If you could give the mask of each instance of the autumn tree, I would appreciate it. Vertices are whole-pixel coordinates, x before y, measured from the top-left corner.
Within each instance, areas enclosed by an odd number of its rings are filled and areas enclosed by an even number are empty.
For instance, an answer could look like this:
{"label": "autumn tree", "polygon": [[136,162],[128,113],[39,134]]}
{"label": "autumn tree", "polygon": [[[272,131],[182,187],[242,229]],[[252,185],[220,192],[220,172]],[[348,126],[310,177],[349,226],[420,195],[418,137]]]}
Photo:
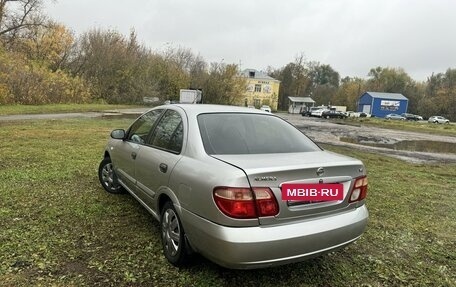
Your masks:
{"label": "autumn tree", "polygon": [[318,62],[308,62],[308,74],[310,78],[311,82],[311,88],[309,93],[316,102],[320,104],[327,105],[331,104],[331,100],[335,97],[339,86],[340,77],[338,72],[333,69],[330,65],[325,64],[321,64]]}
{"label": "autumn tree", "polygon": [[294,64],[289,62],[284,68],[278,69],[269,68],[268,75],[276,79],[281,81],[279,87],[278,110],[286,110],[288,106],[288,97],[292,96],[296,96],[295,93],[293,73]]}
{"label": "autumn tree", "polygon": [[278,109],[280,110],[284,110],[288,109],[288,104],[289,102],[288,97],[302,97],[309,96],[311,92],[312,81],[309,75],[308,62],[307,62],[303,53],[300,53],[295,57],[294,61],[279,69],[274,69],[270,68],[268,72],[269,76],[281,81],[279,90]]}
{"label": "autumn tree", "polygon": [[379,67],[371,69],[368,74],[369,78],[366,84],[366,90],[376,92],[398,93],[402,94],[409,99],[408,112],[414,113],[418,113],[418,103],[424,95],[423,85],[415,81],[401,68]]}
{"label": "autumn tree", "polygon": [[34,104],[57,103],[82,103],[90,100],[90,94],[85,82],[81,79],[77,77],[73,77],[61,70],[53,72],[45,66],[37,64],[23,55],[19,53],[5,51],[0,48],[0,104]]}
{"label": "autumn tree", "polygon": [[456,121],[456,69],[449,69],[444,73],[432,74],[428,79],[426,83],[425,93],[421,100],[420,100],[418,109],[420,113],[427,117],[435,115],[441,115],[446,117],[453,121]]}
{"label": "autumn tree", "polygon": [[307,65],[309,66],[309,70],[308,74],[312,81],[312,86],[321,86],[326,85],[337,88],[339,85],[340,77],[338,72],[333,69],[330,65],[325,64],[321,64],[318,62],[311,62]]}
{"label": "autumn tree", "polygon": [[203,56],[197,55],[195,58],[189,71],[190,79],[190,85],[189,87],[193,89],[198,89],[202,88],[207,79],[208,75],[207,70],[208,65],[202,57]]}
{"label": "autumn tree", "polygon": [[90,94],[86,82],[77,76],[72,76],[60,69],[73,42],[72,34],[63,26],[48,20],[42,10],[43,0],[0,0],[0,47],[1,51],[0,78],[0,102],[6,104],[33,104],[56,103],[78,103],[90,100]]}
{"label": "autumn tree", "polygon": [[177,100],[179,92],[178,89],[202,89],[207,80],[208,74],[208,66],[200,54],[195,54],[189,49],[181,47],[168,47],[163,54],[163,58],[165,62],[171,70],[169,71],[168,76],[170,77],[169,81],[176,80],[180,80],[180,82],[175,82],[177,91],[167,97]]}
{"label": "autumn tree", "polygon": [[80,76],[90,83],[95,97],[104,100],[109,103],[134,103],[141,102],[143,97],[148,96],[152,96],[154,83],[150,77],[152,59],[147,49],[138,43],[133,30],[128,38],[115,31],[111,30],[104,31],[98,29],[94,29],[82,35],[78,40],[68,61],[67,67],[73,75]]}
{"label": "autumn tree", "polygon": [[54,22],[48,21],[46,26],[36,26],[28,28],[24,35],[24,37],[16,43],[17,50],[25,54],[29,59],[37,61],[50,68],[54,72],[62,68],[70,55],[71,50],[74,43],[74,38],[72,32],[62,25]]}
{"label": "autumn tree", "polygon": [[179,90],[189,88],[190,82],[189,74],[185,71],[175,62],[171,61],[160,55],[150,55],[148,63],[149,67],[148,80],[152,84],[151,91],[151,95],[157,97],[161,100],[166,100],[179,101]]}
{"label": "autumn tree", "polygon": [[353,111],[357,110],[357,104],[358,100],[361,95],[365,90],[366,81],[363,79],[355,77],[351,78],[352,77],[346,77],[341,80],[341,83],[336,94],[331,101],[333,105],[338,105],[347,106],[347,110]]}
{"label": "autumn tree", "polygon": [[380,67],[376,67],[371,69],[368,74],[369,78],[367,84],[367,88],[371,91],[383,92],[394,93],[403,93],[406,91],[407,87],[413,84],[413,81],[409,75],[401,68],[390,68],[388,67],[384,68]]}
{"label": "autumn tree", "polygon": [[203,86],[203,100],[207,103],[233,105],[242,105],[243,103],[245,89],[247,84],[245,79],[239,76],[239,73],[237,65],[231,64],[215,63],[211,63],[207,79]]}

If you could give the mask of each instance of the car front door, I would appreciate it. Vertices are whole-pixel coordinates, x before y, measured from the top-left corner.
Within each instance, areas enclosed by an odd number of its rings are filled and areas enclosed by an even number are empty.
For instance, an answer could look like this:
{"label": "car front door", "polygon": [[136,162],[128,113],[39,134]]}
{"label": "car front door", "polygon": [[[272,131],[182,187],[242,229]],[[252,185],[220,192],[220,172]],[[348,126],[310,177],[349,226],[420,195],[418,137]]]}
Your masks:
{"label": "car front door", "polygon": [[174,167],[181,157],[181,152],[183,147],[184,131],[183,121],[181,116],[177,111],[169,109],[164,114],[159,121],[148,139],[147,146],[142,148],[136,161],[136,170],[137,188],[147,195],[145,203],[156,213],[155,198],[156,194],[161,188],[166,189],[168,184],[170,174]]}
{"label": "car front door", "polygon": [[132,192],[136,192],[135,162],[140,151],[144,146],[152,128],[163,112],[163,109],[158,109],[147,112],[137,119],[131,126],[127,132],[127,135],[125,140],[118,143],[111,152],[111,158],[115,167],[115,169],[120,181]]}

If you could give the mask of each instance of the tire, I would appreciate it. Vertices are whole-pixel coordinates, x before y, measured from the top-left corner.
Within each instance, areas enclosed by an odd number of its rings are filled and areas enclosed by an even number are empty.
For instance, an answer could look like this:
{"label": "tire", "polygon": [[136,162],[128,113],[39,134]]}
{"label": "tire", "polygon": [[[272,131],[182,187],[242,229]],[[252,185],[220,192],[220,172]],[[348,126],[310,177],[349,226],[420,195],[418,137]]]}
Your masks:
{"label": "tire", "polygon": [[126,191],[124,189],[119,183],[116,175],[110,158],[106,157],[101,161],[99,166],[98,173],[99,180],[101,184],[105,190],[106,191],[113,194],[118,194],[123,193]]}
{"label": "tire", "polygon": [[187,246],[185,237],[185,233],[182,226],[180,219],[171,201],[167,201],[164,205],[161,213],[160,222],[162,245],[164,255],[169,262],[173,265],[178,267],[184,265],[187,261],[188,257],[187,250]]}

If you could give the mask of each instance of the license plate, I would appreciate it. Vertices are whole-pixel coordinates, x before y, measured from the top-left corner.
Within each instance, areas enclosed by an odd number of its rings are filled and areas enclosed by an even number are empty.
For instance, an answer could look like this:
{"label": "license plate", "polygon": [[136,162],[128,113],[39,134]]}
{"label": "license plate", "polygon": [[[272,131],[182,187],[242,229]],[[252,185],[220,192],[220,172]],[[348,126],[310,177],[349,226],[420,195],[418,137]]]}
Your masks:
{"label": "license plate", "polygon": [[313,202],[326,201],[343,200],[344,193],[343,192],[343,184],[337,183],[333,184],[282,184],[281,190],[282,200],[287,201],[308,201]]}

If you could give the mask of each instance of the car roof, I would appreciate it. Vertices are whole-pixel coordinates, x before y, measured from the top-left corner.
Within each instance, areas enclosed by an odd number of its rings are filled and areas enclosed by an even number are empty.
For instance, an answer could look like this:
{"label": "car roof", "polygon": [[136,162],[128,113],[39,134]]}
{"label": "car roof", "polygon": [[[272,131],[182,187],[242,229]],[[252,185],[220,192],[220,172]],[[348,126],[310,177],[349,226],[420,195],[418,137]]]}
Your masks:
{"label": "car roof", "polygon": [[184,110],[187,115],[194,115],[194,116],[205,113],[242,113],[259,114],[270,115],[270,113],[265,112],[261,110],[244,107],[236,106],[223,105],[203,104],[172,104],[168,105],[164,105],[155,108],[163,108],[176,107]]}

